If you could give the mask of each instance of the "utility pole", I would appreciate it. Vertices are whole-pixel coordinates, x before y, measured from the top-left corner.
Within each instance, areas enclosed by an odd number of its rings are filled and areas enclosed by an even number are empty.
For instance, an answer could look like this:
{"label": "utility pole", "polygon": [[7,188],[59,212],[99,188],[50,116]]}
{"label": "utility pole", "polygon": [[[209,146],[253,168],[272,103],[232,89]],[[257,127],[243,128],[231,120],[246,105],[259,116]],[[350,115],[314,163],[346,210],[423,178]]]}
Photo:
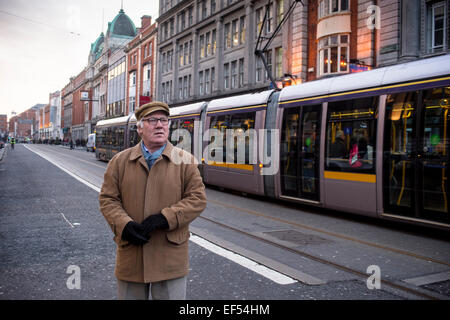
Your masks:
{"label": "utility pole", "polygon": [[[277,89],[277,86],[273,77],[272,72],[268,67],[265,55],[271,43],[281,30],[285,23],[292,13],[296,6],[299,2],[304,5],[302,0],[294,0],[291,4],[288,10],[281,21],[278,24],[276,28],[270,37],[266,37],[262,35],[269,13],[271,0],[269,0],[268,3],[261,28],[259,34],[257,42],[255,51],[255,55],[261,59],[263,63],[265,69],[272,83],[273,87]],[[262,41],[267,40],[266,44],[262,47]]]}

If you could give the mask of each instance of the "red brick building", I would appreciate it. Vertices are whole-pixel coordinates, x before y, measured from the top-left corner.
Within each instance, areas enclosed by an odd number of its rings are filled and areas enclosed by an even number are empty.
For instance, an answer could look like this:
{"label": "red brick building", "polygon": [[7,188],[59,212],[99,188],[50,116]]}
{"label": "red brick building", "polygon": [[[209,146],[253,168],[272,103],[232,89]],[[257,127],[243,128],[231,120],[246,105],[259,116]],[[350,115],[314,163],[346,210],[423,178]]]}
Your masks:
{"label": "red brick building", "polygon": [[5,114],[0,114],[0,140],[4,134],[5,135],[8,131],[7,122],[7,115]]}
{"label": "red brick building", "polygon": [[27,138],[32,138],[33,133],[34,129],[33,129],[35,121],[37,120],[36,110],[34,107],[25,111],[18,115],[11,118],[9,122],[9,130],[10,134],[20,141],[21,140]]}
{"label": "red brick building", "polygon": [[73,79],[72,108],[72,136],[75,141],[84,139],[85,135],[85,122],[91,120],[92,116],[92,101],[83,101],[82,96],[84,94],[88,95],[85,97],[89,100],[92,96],[92,89],[88,88],[88,83],[86,77],[86,70],[84,70]]}
{"label": "red brick building", "polygon": [[141,19],[141,26],[136,37],[130,41],[124,51],[127,56],[127,78],[126,105],[128,113],[132,113],[140,106],[153,100],[155,96],[156,57],[157,33],[156,23],[151,24],[151,16],[144,15]]}

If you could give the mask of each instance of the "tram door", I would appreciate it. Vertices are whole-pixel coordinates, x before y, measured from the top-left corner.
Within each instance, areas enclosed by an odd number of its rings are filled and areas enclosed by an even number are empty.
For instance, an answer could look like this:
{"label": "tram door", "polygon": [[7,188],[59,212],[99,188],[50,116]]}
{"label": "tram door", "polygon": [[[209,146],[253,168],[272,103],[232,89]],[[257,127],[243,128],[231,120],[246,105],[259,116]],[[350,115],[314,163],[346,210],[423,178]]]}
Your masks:
{"label": "tram door", "polygon": [[386,112],[384,158],[384,204],[386,212],[409,217],[446,223],[450,223],[449,206],[449,187],[450,121],[450,87],[444,88],[435,88],[427,90],[394,94],[387,97]]}
{"label": "tram door", "polygon": [[319,201],[319,159],[320,123],[321,105],[314,105],[295,108],[289,108],[284,110],[282,133],[282,144],[280,147],[280,160],[281,194],[285,196]]}

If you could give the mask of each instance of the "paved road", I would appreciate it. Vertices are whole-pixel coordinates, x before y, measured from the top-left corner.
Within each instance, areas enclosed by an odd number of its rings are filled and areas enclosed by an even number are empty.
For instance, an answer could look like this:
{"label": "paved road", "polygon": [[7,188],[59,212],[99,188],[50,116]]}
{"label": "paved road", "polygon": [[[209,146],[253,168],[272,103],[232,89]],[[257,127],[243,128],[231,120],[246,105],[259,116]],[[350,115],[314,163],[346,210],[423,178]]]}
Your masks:
{"label": "paved road", "polygon": [[[100,186],[105,164],[95,160],[92,153],[53,146],[26,146],[18,145],[14,151],[9,151],[0,165],[0,238],[3,244],[0,248],[0,299],[116,299],[116,281],[113,274],[115,250],[111,232],[98,209],[98,192],[76,179],[87,180],[94,186]],[[209,204],[203,215],[245,229],[253,233],[273,237],[280,230],[289,235],[289,230],[311,236],[303,246],[305,250],[363,270],[373,263],[381,265],[384,273],[395,279],[406,279],[425,274],[439,274],[446,271],[448,267],[409,257],[399,260],[398,254],[334,236],[329,234],[343,234],[365,241],[376,239],[384,245],[395,245],[397,249],[410,250],[415,241],[416,253],[449,260],[449,246],[445,239],[404,232],[403,228],[391,230],[363,219],[352,220],[341,216],[335,217],[304,211],[275,202],[265,202],[255,198],[220,192],[214,189],[207,189]],[[391,289],[369,290],[365,282],[352,275],[276,249],[198,218],[192,225],[192,230],[225,246],[246,248],[250,254],[262,256],[324,281],[322,285],[308,285],[300,281],[282,285],[190,241],[191,272],[188,279],[187,299],[251,299],[262,300],[285,299],[364,299],[373,300],[418,298]],[[67,282],[74,275],[70,265],[80,269],[81,289],[68,289]],[[446,294],[447,286],[444,282],[431,288],[437,293]],[[72,173],[68,174],[30,150],[34,150]],[[249,209],[268,216],[264,218],[249,214]],[[298,229],[300,223],[304,226],[313,226],[315,231]],[[297,227],[284,223],[281,219],[297,222]],[[325,235],[321,230],[329,230]]]}

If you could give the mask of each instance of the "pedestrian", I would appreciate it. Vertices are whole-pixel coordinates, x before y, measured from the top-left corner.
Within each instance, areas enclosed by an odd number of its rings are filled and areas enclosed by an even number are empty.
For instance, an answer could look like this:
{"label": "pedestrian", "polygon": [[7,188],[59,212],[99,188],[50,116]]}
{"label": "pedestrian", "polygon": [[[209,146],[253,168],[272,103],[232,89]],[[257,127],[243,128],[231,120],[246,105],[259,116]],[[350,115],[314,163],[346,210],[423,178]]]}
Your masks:
{"label": "pedestrian", "polygon": [[337,130],[335,138],[335,142],[331,144],[330,153],[330,157],[335,158],[344,159],[346,156],[346,148],[344,139],[345,137],[344,132],[341,130]]}
{"label": "pedestrian", "polygon": [[[189,225],[206,207],[206,199],[205,188],[193,156],[174,146],[168,141],[170,112],[167,104],[160,102],[151,102],[140,107],[136,112],[138,133],[142,139],[140,143],[115,155],[110,161],[105,172],[103,185],[99,197],[100,209],[112,230],[117,246],[115,272],[118,283],[118,299],[149,299],[149,291],[154,299],[186,299],[186,278],[189,267],[188,245]],[[178,156],[190,158],[191,162],[175,161]]]}
{"label": "pedestrian", "polygon": [[74,149],[73,145],[73,141],[71,137],[70,139],[70,143],[69,141],[70,149],[70,150]]}

